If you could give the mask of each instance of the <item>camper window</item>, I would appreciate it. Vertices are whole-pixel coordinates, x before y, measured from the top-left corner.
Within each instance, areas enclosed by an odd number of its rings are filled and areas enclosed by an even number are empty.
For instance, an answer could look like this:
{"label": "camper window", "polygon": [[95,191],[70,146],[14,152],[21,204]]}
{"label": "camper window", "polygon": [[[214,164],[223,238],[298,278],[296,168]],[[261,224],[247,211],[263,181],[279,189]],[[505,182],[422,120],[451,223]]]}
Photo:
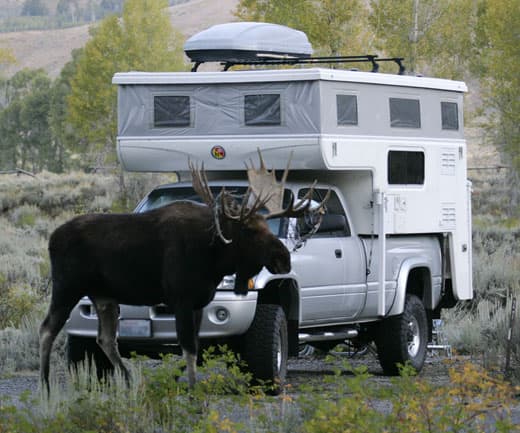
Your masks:
{"label": "camper window", "polygon": [[336,94],[337,118],[337,124],[341,126],[344,125],[358,125],[358,120],[357,97],[358,96],[354,95]]}
{"label": "camper window", "polygon": [[190,109],[190,97],[182,95],[154,95],[154,127],[160,128],[165,127],[185,127],[190,126],[191,122]]}
{"label": "camper window", "polygon": [[416,151],[389,151],[388,156],[388,183],[391,184],[408,185],[406,184],[420,185],[424,184],[424,152]]}
{"label": "camper window", "polygon": [[280,94],[256,94],[254,95],[244,95],[244,117],[245,125],[250,126],[266,126],[281,125],[281,119]]}
{"label": "camper window", "polygon": [[458,113],[458,107],[457,103],[451,102],[441,102],[441,107],[442,129],[445,130],[459,130]]}
{"label": "camper window", "polygon": [[390,119],[391,127],[412,128],[421,128],[420,107],[419,100],[415,99],[393,98],[389,98],[390,110]]}

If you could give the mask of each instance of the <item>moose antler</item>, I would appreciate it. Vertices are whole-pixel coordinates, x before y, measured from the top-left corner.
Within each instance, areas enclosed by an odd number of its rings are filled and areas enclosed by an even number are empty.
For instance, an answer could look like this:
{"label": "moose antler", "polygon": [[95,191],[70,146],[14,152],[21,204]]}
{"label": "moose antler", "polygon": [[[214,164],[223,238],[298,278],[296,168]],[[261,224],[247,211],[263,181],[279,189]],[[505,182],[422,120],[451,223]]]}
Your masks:
{"label": "moose antler", "polygon": [[330,196],[330,189],[322,201],[317,207],[311,209],[312,202],[312,198],[316,181],[313,183],[304,197],[295,202],[291,202],[287,208],[283,209],[283,196],[285,187],[285,183],[289,172],[289,168],[292,157],[292,151],[283,174],[281,181],[277,182],[274,170],[268,170],[263,159],[260,149],[258,149],[260,164],[260,169],[255,169],[253,162],[250,160],[250,166],[246,165],[250,187],[253,193],[257,197],[268,197],[264,205],[269,212],[265,217],[267,219],[281,217],[293,217],[297,218],[303,216],[305,212],[322,212],[324,207]]}
{"label": "moose antler", "polygon": [[[220,213],[219,208],[220,205],[218,200],[216,200],[209,186],[203,162],[200,169],[189,160],[188,163],[192,176],[192,185],[195,191],[201,198],[205,204],[214,209],[214,213],[215,227],[218,235],[225,244],[229,244],[233,241],[225,237],[221,228],[219,216]],[[220,194],[222,203],[226,202],[226,194],[224,188]]]}
{"label": "moose antler", "polygon": [[246,162],[246,166],[250,187],[255,196],[258,197],[264,196],[270,198],[266,201],[265,206],[270,213],[277,213],[283,210],[283,195],[286,181],[292,156],[292,152],[290,154],[286,169],[284,171],[281,182],[277,182],[274,170],[268,170],[263,159],[260,149],[258,149],[258,153],[260,162],[260,168],[256,169],[252,160],[250,160],[250,166]]}
{"label": "moose antler", "polygon": [[246,164],[249,182],[249,186],[239,205],[234,195],[223,188],[216,199],[209,186],[203,163],[200,169],[190,161],[188,162],[192,177],[193,188],[205,203],[214,210],[215,226],[218,235],[224,243],[228,244],[233,241],[226,238],[222,231],[219,216],[223,215],[227,219],[244,223],[263,208],[267,208],[268,214],[264,215],[265,218],[290,217],[298,218],[309,212],[322,214],[324,207],[330,196],[330,189],[322,201],[316,206],[310,207],[316,202],[312,201],[316,180],[310,187],[305,196],[298,200],[290,203],[287,208],[283,208],[283,196],[290,163],[292,158],[292,152],[281,181],[277,182],[274,170],[268,170],[259,149],[260,168],[256,169],[250,160],[250,165]]}
{"label": "moose antler", "polygon": [[215,204],[215,199],[208,184],[208,180],[204,168],[204,164],[203,162],[200,169],[193,164],[191,160],[188,160],[188,164],[191,172],[192,178],[192,185],[195,191],[208,206],[213,207]]}

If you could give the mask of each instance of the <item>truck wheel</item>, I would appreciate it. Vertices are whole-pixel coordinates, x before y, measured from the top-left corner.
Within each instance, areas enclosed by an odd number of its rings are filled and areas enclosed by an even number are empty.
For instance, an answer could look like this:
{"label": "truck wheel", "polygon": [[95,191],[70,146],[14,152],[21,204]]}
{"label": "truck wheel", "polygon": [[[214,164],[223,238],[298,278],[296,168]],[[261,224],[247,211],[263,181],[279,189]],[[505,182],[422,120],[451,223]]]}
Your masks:
{"label": "truck wheel", "polygon": [[243,337],[242,344],[242,355],[248,366],[249,370],[252,374],[255,381],[259,383],[268,385],[272,390],[272,394],[280,394],[287,372],[288,346],[287,324],[284,311],[280,306],[269,304],[259,304],[257,307],[255,317],[249,329]]}
{"label": "truck wheel", "polygon": [[101,379],[107,376],[107,374],[113,372],[114,368],[109,360],[98,345],[95,339],[78,337],[67,335],[66,356],[69,369],[76,370],[80,364],[87,360],[89,369],[93,364],[96,368],[98,379]]}
{"label": "truck wheel", "polygon": [[428,328],[426,312],[424,306],[418,297],[414,295],[407,295],[403,314],[385,319],[380,325],[376,340],[377,351],[380,364],[385,374],[390,375],[398,375],[399,371],[398,364],[410,364],[417,372],[422,369],[427,351],[427,342]]}

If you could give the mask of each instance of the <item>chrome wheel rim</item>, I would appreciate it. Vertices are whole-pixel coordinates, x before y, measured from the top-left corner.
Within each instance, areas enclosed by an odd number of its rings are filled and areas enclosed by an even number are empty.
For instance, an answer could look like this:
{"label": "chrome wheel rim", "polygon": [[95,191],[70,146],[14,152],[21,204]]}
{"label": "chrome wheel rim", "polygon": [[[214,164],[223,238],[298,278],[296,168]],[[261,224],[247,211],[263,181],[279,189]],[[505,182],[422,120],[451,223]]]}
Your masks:
{"label": "chrome wheel rim", "polygon": [[282,336],[280,335],[279,334],[278,345],[277,343],[276,354],[276,364],[277,372],[279,372],[281,371],[282,363],[282,349],[281,340]]}
{"label": "chrome wheel rim", "polygon": [[412,358],[416,357],[419,352],[420,346],[421,341],[420,340],[419,326],[418,322],[416,318],[411,318],[408,323],[408,339],[407,343],[409,356]]}

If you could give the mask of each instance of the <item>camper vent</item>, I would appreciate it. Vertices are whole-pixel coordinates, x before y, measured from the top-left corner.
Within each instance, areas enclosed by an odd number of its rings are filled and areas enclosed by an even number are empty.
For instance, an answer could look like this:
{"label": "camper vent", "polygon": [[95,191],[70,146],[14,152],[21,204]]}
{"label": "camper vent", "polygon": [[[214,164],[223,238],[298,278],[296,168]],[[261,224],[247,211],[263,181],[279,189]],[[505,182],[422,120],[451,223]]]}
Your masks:
{"label": "camper vent", "polygon": [[456,163],[456,150],[450,149],[446,149],[441,152],[441,174],[444,175],[451,175],[451,176],[455,175]]}
{"label": "camper vent", "polygon": [[441,209],[441,227],[445,229],[455,229],[456,225],[456,208],[455,203],[443,203]]}

